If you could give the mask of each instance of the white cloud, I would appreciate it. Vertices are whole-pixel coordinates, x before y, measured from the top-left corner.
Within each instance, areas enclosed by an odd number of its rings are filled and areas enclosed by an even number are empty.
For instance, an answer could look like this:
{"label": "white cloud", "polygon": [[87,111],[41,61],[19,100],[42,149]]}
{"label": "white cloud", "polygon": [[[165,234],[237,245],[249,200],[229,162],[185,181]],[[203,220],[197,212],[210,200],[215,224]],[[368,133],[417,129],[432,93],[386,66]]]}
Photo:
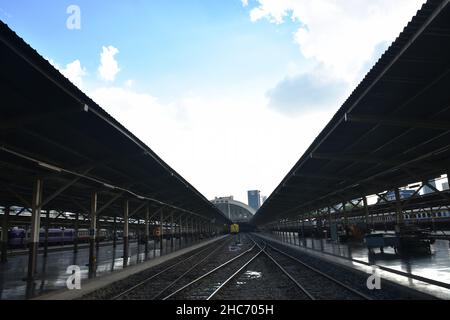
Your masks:
{"label": "white cloud", "polygon": [[238,199],[246,201],[246,190],[257,188],[268,194],[273,190],[289,168],[297,161],[299,156],[310,144],[331,116],[331,112],[314,113],[300,118],[286,117],[271,109],[263,106],[268,104],[264,97],[260,99],[242,96],[210,97],[200,96],[193,93],[172,103],[162,104],[152,95],[145,93],[139,93],[130,88],[122,87],[97,88],[89,92],[90,96],[108,112],[130,130],[195,187],[207,197],[211,199],[216,196],[233,195]]}
{"label": "white cloud", "polygon": [[314,73],[307,73],[303,74],[297,74],[296,76],[288,77],[281,81],[272,89],[267,92],[267,96],[269,99],[269,106],[281,112],[291,116],[313,112],[317,110],[329,109],[330,108],[335,109],[339,102],[343,102],[348,88],[347,84],[342,81],[333,81]]}
{"label": "white cloud", "polygon": [[[330,119],[339,104],[327,100],[322,104],[331,104],[333,108],[311,108],[300,117],[286,116],[269,106],[275,102],[282,103],[285,98],[298,109],[299,97],[289,97],[298,86],[309,90],[296,92],[300,94],[336,83],[343,83],[352,88],[364,68],[368,68],[380,43],[392,41],[420,6],[421,0],[375,0],[371,1],[349,0],[256,0],[259,4],[251,10],[250,18],[254,21],[267,18],[270,22],[280,24],[289,18],[299,25],[293,37],[304,57],[313,62],[307,71],[292,64],[292,72],[272,90],[269,96],[264,95],[266,88],[255,89],[252,93],[245,90],[219,95],[193,93],[171,102],[162,103],[153,94],[136,91],[133,80],[124,81],[121,86],[103,87],[89,90],[88,94],[108,112],[131,131],[208,198],[233,194],[237,199],[246,201],[246,190],[260,189],[265,195],[269,195]],[[114,56],[119,52],[114,46],[103,47],[100,66],[98,70],[100,78],[107,81],[114,81],[120,69]],[[301,81],[311,81],[311,74],[316,76],[311,89]],[[242,0],[244,6],[251,5],[248,1]],[[78,61],[79,70],[84,70]]]}
{"label": "white cloud", "polygon": [[133,87],[134,83],[134,80],[130,79],[128,80],[126,80],[124,84],[125,86],[125,87],[129,88]]}
{"label": "white cloud", "polygon": [[106,81],[110,81],[110,82],[114,81],[117,75],[120,70],[117,60],[115,59],[115,55],[119,53],[118,49],[112,46],[104,47],[103,45],[100,60],[100,65],[98,69],[98,72],[101,79]]}
{"label": "white cloud", "polygon": [[281,24],[288,18],[300,25],[294,36],[295,41],[299,46],[304,57],[314,60],[325,69],[330,76],[341,79],[353,84],[360,80],[362,69],[373,56],[376,47],[382,43],[391,43],[420,7],[424,0],[374,0],[368,1],[350,0],[257,0],[258,5],[250,11],[250,18],[254,22],[264,18],[268,19],[271,23]]}
{"label": "white cloud", "polygon": [[51,59],[46,59],[67,78],[80,89],[83,89],[84,85],[83,79],[87,74],[86,69],[82,67],[80,60],[76,60],[68,64],[63,68],[60,67],[58,63],[57,63]]}

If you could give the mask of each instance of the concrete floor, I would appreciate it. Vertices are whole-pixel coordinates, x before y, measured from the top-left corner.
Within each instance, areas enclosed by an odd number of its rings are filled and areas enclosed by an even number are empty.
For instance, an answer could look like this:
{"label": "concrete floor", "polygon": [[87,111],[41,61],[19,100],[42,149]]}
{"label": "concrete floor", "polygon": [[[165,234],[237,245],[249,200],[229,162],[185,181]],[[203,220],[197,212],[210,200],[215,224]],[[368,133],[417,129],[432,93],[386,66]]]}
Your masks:
{"label": "concrete floor", "polygon": [[[306,238],[306,243],[295,234],[292,233],[289,238],[295,246],[299,246],[300,239],[300,247],[311,249],[320,252],[326,253],[375,265],[381,266],[445,283],[450,285],[450,252],[449,241],[443,240],[437,240],[432,247],[432,256],[402,257],[397,256],[392,248],[385,248],[385,254],[376,254],[374,258],[369,258],[368,251],[364,244],[358,243],[335,243],[322,239],[318,239]],[[415,287],[419,281],[411,279],[399,279],[404,277],[395,275],[391,275],[393,279],[398,280],[403,284]],[[450,298],[450,290],[442,288],[442,292],[438,292],[438,296],[448,299]],[[439,291],[439,288],[433,288],[433,291]],[[277,239],[281,239],[278,235]]]}
{"label": "concrete floor", "polygon": [[[8,257],[8,262],[0,265],[0,299],[5,300],[16,300],[29,299],[48,292],[61,289],[66,287],[66,281],[69,275],[66,272],[68,266],[77,265],[81,268],[82,275],[82,279],[88,279],[88,273],[89,248],[80,248],[76,255],[72,250],[73,246],[67,246],[67,251],[57,251],[49,252],[47,257],[43,257],[43,253],[38,255],[37,269],[38,271],[34,283],[28,283],[23,280],[27,273],[28,255],[16,255]],[[111,272],[123,269],[123,246],[118,244],[114,251],[113,245],[99,246],[97,253],[97,270],[96,277],[100,277]],[[133,242],[130,245],[130,254],[129,265],[135,265],[145,261],[144,245]],[[160,256],[159,243],[156,244],[156,250],[153,250],[153,241],[149,241],[149,254],[148,259]],[[170,240],[165,240],[164,245],[163,254],[170,251]],[[178,249],[178,241],[174,238],[174,251]]]}

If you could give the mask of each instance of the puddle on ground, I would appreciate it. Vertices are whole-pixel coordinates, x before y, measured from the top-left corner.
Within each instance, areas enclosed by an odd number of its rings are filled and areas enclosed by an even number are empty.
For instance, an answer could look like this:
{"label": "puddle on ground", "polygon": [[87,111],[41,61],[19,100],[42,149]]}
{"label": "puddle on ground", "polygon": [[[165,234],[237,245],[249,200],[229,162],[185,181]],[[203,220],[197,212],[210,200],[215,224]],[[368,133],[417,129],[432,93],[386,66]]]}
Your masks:
{"label": "puddle on ground", "polygon": [[243,245],[239,244],[234,244],[236,245],[231,245],[228,247],[230,252],[240,251],[241,250],[241,246]]}
{"label": "puddle on ground", "polygon": [[252,271],[249,270],[247,271],[243,274],[243,278],[244,277],[248,279],[257,279],[262,277],[262,272]]}
{"label": "puddle on ground", "polygon": [[237,281],[236,284],[237,285],[239,286],[244,285],[248,282],[244,280],[249,280],[258,279],[262,277],[262,272],[260,272],[248,270],[240,277],[240,281]]}

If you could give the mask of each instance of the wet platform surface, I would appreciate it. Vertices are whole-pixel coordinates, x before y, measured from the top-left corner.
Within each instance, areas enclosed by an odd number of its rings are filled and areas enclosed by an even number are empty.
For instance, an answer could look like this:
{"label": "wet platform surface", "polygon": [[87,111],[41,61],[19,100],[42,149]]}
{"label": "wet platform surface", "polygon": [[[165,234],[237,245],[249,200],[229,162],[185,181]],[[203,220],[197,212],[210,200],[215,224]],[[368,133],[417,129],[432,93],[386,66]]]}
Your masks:
{"label": "wet platform surface", "polygon": [[[450,285],[450,252],[449,241],[445,240],[437,240],[432,246],[432,254],[420,256],[402,257],[396,255],[393,248],[384,248],[384,254],[376,254],[374,257],[369,255],[368,251],[364,244],[360,243],[336,243],[323,239],[314,239],[310,238],[302,239],[295,234],[291,234],[287,241],[293,245],[301,248],[305,248],[330,255],[341,257],[388,268],[410,274],[438,281]],[[414,287],[419,281],[409,279],[405,282],[403,276],[394,274],[391,279],[398,280],[404,285],[408,285]],[[441,298],[450,299],[450,289],[442,288],[442,295],[438,294]],[[271,233],[270,237],[281,241],[281,236],[272,234]],[[440,290],[440,288],[433,288],[432,291]],[[350,263],[354,266],[356,264]]]}
{"label": "wet platform surface", "polygon": [[[89,253],[89,247],[80,247],[77,254],[73,252],[73,246],[67,246],[67,251],[49,251],[45,258],[41,252],[38,256],[37,267],[37,273],[35,281],[32,283],[22,280],[26,277],[28,262],[28,255],[15,255],[8,257],[8,262],[0,264],[0,299],[5,300],[18,300],[29,299],[56,290],[66,288],[66,282],[69,276],[66,272],[68,267],[72,265],[76,265],[80,267],[82,275],[82,280],[88,279],[89,275],[88,269]],[[96,277],[100,277],[115,271],[123,269],[123,246],[118,244],[115,249],[112,245],[100,245],[97,251],[97,268]],[[136,242],[131,242],[129,252],[130,254],[128,266],[135,265],[146,261],[144,245]],[[159,244],[157,241],[155,249],[153,241],[149,241],[149,249],[147,260],[160,256]],[[165,240],[163,246],[163,255],[172,251],[170,245],[170,240]],[[178,249],[179,241],[174,239],[174,244],[173,251]],[[181,247],[185,246],[184,239]]]}

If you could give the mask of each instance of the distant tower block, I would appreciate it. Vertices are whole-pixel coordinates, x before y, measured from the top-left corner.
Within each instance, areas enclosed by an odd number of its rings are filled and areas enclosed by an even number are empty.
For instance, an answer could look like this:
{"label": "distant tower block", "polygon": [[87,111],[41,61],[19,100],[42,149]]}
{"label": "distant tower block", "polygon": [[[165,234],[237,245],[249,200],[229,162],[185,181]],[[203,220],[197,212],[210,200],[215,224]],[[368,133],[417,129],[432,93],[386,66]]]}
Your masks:
{"label": "distant tower block", "polygon": [[249,206],[256,210],[258,210],[261,206],[261,202],[260,191],[258,190],[250,190],[252,191],[248,191],[248,202]]}

